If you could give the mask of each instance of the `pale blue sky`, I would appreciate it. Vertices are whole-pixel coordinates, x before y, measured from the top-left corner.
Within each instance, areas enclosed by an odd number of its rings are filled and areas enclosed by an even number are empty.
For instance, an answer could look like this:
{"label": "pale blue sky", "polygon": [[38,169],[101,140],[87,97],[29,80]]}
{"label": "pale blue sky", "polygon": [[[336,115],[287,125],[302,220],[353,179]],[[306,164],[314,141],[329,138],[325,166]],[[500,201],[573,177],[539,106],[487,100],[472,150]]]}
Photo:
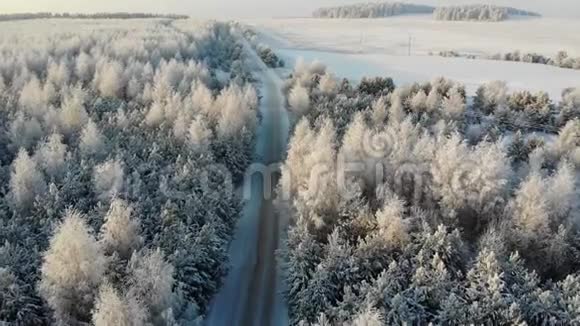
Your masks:
{"label": "pale blue sky", "polygon": [[[348,4],[369,1],[353,0],[0,0],[0,12],[28,12],[43,11],[66,12],[102,12],[106,11],[155,12],[186,14],[196,17],[207,18],[255,18],[301,16],[308,16],[312,10],[318,7]],[[548,16],[558,16],[580,18],[580,0],[410,0],[409,2],[438,5],[473,3],[486,3],[502,5],[507,5],[540,12]]]}

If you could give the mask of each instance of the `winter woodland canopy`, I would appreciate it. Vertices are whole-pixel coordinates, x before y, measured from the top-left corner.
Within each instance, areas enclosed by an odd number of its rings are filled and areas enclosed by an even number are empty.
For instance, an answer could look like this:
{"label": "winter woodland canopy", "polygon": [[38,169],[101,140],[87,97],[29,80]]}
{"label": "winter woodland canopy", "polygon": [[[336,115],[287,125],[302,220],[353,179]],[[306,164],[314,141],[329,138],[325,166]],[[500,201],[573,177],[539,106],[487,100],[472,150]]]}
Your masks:
{"label": "winter woodland canopy", "polygon": [[241,32],[233,25],[221,23],[202,24],[187,20],[144,19],[83,22],[78,20],[60,19],[58,25],[46,20],[3,23],[0,39],[0,220],[0,321],[20,325],[166,325],[191,324],[202,316],[227,269],[227,248],[242,207],[233,190],[251,160],[258,116],[258,96],[253,85]]}
{"label": "winter woodland canopy", "polygon": [[364,79],[357,85],[333,77],[321,63],[306,64],[300,62],[285,86],[289,108],[296,121],[279,187],[278,209],[291,218],[287,247],[283,254],[291,325],[520,325],[571,325],[580,322],[579,299],[580,270],[578,172],[580,165],[580,93],[578,89],[565,90],[561,103],[554,103],[545,93],[510,92],[503,82],[492,82],[481,87],[472,101],[467,99],[463,85],[442,78],[397,88],[389,78]]}

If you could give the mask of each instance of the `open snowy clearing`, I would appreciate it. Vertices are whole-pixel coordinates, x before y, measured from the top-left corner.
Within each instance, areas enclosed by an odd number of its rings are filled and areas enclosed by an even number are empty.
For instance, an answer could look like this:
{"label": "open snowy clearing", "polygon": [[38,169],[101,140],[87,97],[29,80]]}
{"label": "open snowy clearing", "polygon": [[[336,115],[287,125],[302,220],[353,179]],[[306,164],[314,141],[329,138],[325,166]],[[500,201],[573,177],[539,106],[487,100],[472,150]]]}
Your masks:
{"label": "open snowy clearing", "polygon": [[535,52],[553,57],[559,50],[565,50],[572,56],[580,56],[580,34],[572,32],[580,29],[580,20],[543,18],[525,18],[494,23],[480,22],[453,22],[433,20],[430,15],[413,15],[379,19],[277,19],[248,21],[247,23],[260,29],[269,31],[279,42],[280,46],[291,48],[361,53],[374,53],[398,55],[408,55],[409,36],[412,38],[412,55],[427,55],[431,52],[454,50],[462,53],[485,54],[518,50],[525,52]]}
{"label": "open snowy clearing", "polygon": [[[263,42],[273,46],[290,66],[301,56],[307,61],[320,60],[339,76],[354,80],[373,75],[390,76],[399,84],[427,81],[435,77],[442,76],[464,83],[469,94],[473,94],[480,84],[495,80],[505,80],[513,90],[547,91],[553,99],[558,100],[563,89],[578,86],[580,82],[580,71],[536,64],[428,56],[429,51],[454,50],[471,53],[490,53],[511,51],[516,49],[553,55],[559,50],[565,49],[572,55],[580,54],[580,34],[565,32],[573,28],[580,28],[580,22],[560,19],[524,19],[497,23],[451,22],[433,21],[422,16],[409,16],[385,19],[352,20],[308,19],[263,20],[246,22],[260,30]],[[408,56],[409,35],[411,35],[411,56]],[[552,35],[561,35],[563,38],[554,39]]]}

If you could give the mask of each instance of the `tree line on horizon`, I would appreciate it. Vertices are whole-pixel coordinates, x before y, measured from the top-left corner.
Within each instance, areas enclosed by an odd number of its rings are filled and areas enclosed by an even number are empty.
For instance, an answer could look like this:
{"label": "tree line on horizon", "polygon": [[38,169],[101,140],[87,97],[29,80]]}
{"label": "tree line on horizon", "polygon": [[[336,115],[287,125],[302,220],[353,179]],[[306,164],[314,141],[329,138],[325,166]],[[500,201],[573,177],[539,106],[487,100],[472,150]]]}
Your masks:
{"label": "tree line on horizon", "polygon": [[502,7],[493,5],[479,4],[437,7],[398,2],[380,2],[376,3],[366,3],[342,6],[321,8],[314,11],[313,17],[318,18],[382,18],[402,15],[425,14],[432,14],[434,19],[438,20],[457,21],[501,21],[509,19],[510,16],[522,16],[539,17],[539,13],[508,7]]}
{"label": "tree line on horizon", "polygon": [[81,13],[61,13],[41,12],[39,13],[22,13],[0,14],[0,21],[30,20],[33,19],[136,19],[155,18],[178,19],[186,19],[190,17],[186,15],[168,14],[137,13],[121,12],[105,13],[107,12],[87,14]]}

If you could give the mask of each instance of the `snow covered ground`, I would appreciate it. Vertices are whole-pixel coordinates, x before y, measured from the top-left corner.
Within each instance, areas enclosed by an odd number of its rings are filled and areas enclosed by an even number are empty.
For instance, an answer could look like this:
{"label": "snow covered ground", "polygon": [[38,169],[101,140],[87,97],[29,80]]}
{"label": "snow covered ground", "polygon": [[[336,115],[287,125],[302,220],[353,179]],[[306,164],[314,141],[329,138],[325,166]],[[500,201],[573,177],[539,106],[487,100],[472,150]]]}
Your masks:
{"label": "snow covered ground", "polygon": [[246,21],[251,25],[270,32],[286,47],[345,52],[408,55],[409,35],[412,39],[412,54],[417,55],[426,55],[430,52],[453,50],[463,53],[484,54],[519,50],[529,52],[536,52],[553,57],[559,50],[565,50],[572,56],[580,56],[580,32],[580,20],[544,18],[524,18],[493,23],[485,22],[453,22],[433,20],[430,15],[411,15],[380,19],[275,19]]}
{"label": "snow covered ground", "polygon": [[[246,22],[261,32],[262,41],[270,45],[291,65],[301,56],[307,61],[320,60],[339,76],[357,80],[364,76],[382,75],[391,77],[399,84],[429,80],[438,76],[444,76],[464,83],[471,95],[481,83],[494,80],[504,80],[514,90],[547,91],[556,101],[560,98],[562,89],[580,86],[580,71],[536,64],[455,58],[444,58],[427,55],[432,51],[454,50],[464,53],[486,54],[517,50],[536,52],[551,56],[560,50],[566,50],[571,56],[580,56],[580,33],[572,32],[580,29],[580,21],[561,19],[523,19],[494,23],[462,22],[447,22],[435,21],[423,16],[407,16],[395,18],[377,19],[332,20],[326,19],[287,19],[255,20]],[[411,37],[411,56],[409,56],[409,37]]]}

